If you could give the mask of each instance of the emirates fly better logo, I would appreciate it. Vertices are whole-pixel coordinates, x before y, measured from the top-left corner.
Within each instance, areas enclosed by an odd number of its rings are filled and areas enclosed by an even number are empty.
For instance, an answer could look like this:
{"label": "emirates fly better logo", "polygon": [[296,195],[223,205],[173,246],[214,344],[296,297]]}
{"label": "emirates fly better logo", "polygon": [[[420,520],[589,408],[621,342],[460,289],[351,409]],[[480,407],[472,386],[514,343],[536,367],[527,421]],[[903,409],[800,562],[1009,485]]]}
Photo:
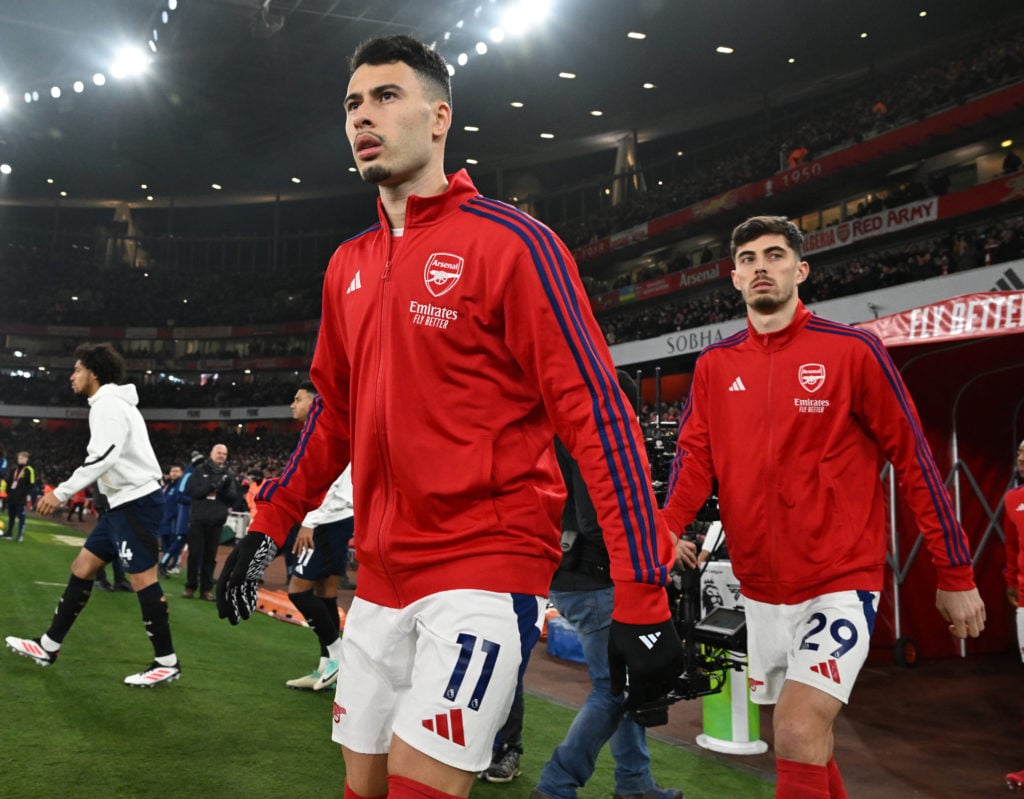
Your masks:
{"label": "emirates fly better logo", "polygon": [[462,257],[447,253],[434,253],[429,257],[424,269],[424,281],[429,292],[435,297],[439,297],[445,294],[453,288],[461,277],[463,271],[464,261]]}
{"label": "emirates fly better logo", "polygon": [[802,364],[798,370],[798,379],[801,386],[807,391],[812,393],[817,391],[824,385],[826,377],[826,372],[824,364],[811,364]]}

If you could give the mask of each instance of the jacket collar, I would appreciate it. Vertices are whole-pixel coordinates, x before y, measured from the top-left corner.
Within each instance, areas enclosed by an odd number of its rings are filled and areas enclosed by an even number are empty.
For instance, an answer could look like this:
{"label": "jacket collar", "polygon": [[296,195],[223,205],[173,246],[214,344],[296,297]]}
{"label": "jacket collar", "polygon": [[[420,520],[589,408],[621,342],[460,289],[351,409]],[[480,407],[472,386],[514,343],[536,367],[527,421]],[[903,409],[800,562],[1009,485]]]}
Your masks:
{"label": "jacket collar", "polygon": [[812,316],[811,312],[807,310],[802,301],[799,301],[792,321],[783,329],[769,333],[758,333],[753,327],[748,318],[748,334],[750,340],[766,350],[772,351],[784,348],[801,332]]}
{"label": "jacket collar", "polygon": [[[440,194],[427,197],[411,195],[407,198],[404,230],[434,224],[466,202],[479,194],[465,168],[451,175],[447,175],[448,188]],[[383,230],[388,230],[390,224],[384,211],[383,204],[379,197],[377,203],[379,220]]]}

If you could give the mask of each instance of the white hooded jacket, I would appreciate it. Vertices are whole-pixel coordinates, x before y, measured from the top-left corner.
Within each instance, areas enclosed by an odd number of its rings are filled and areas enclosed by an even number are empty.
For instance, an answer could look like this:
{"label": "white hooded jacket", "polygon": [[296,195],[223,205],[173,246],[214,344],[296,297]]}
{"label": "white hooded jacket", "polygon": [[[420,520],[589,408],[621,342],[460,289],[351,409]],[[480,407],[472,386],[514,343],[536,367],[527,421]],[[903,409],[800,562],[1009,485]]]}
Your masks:
{"label": "white hooded jacket", "polygon": [[327,494],[319,507],[309,512],[303,520],[302,526],[313,528],[341,520],[353,516],[353,489],[351,475],[351,463],[328,489]]}
{"label": "white hooded jacket", "polygon": [[150,441],[144,419],[138,409],[138,395],[134,384],[119,385],[110,383],[102,385],[88,400],[90,407],[89,415],[90,437],[85,461],[69,478],[56,487],[53,494],[64,503],[75,493],[98,481],[98,487],[113,508],[156,491],[160,488],[161,470]]}

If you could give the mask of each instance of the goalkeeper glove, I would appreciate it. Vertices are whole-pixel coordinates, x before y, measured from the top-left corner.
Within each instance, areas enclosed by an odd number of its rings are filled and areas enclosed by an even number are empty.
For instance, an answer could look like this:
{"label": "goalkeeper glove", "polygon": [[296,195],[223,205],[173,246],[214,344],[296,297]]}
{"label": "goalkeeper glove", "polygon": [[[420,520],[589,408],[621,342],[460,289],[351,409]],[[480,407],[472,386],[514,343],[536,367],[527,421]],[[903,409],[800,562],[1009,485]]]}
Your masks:
{"label": "goalkeeper glove", "polygon": [[628,624],[612,620],[609,637],[609,663],[612,695],[619,695],[626,689],[627,697],[623,707],[627,710],[632,710],[665,697],[676,684],[676,678],[683,671],[684,659],[682,644],[670,618],[660,623],[652,624]]}
{"label": "goalkeeper glove", "polygon": [[277,553],[277,546],[271,538],[263,533],[249,532],[237,545],[227,558],[222,569],[216,588],[216,600],[219,617],[228,619],[232,625],[249,618],[257,605],[257,592],[265,571]]}

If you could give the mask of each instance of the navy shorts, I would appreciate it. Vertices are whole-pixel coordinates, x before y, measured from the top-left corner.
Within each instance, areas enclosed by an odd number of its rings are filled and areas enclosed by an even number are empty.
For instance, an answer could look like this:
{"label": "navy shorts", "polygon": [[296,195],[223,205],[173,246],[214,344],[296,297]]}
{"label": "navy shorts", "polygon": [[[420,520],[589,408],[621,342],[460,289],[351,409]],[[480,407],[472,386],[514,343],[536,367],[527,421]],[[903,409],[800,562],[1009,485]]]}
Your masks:
{"label": "navy shorts", "polygon": [[133,574],[145,572],[157,565],[159,556],[157,535],[163,515],[164,494],[158,489],[149,494],[111,509],[101,515],[95,527],[86,540],[83,547],[107,563],[119,558],[125,572]]}
{"label": "navy shorts", "polygon": [[312,552],[306,552],[294,557],[293,575],[308,581],[317,581],[331,576],[344,574],[347,566],[348,556],[348,544],[352,537],[354,528],[354,519],[350,517],[342,520],[330,523],[314,528],[314,548]]}

